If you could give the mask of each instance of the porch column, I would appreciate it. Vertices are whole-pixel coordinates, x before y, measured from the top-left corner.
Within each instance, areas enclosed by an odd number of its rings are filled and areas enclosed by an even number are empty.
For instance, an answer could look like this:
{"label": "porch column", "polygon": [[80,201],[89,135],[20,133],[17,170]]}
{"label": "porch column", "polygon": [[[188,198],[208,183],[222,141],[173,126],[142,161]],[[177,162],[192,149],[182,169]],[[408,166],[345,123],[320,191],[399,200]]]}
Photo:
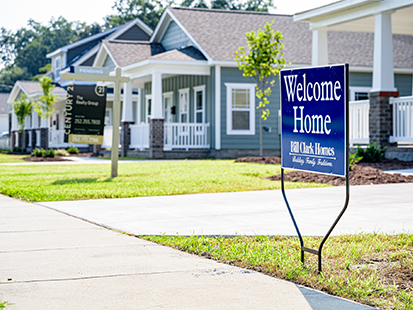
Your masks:
{"label": "porch column", "polygon": [[323,28],[324,29],[316,29],[311,32],[313,32],[312,37],[312,66],[328,65],[328,56],[327,29]]}
{"label": "porch column", "polygon": [[41,118],[40,131],[40,148],[47,149],[49,148],[49,131],[48,122],[49,118]]}
{"label": "porch column", "polygon": [[128,82],[129,83],[124,83],[123,94],[122,116],[121,123],[121,129],[122,127],[121,136],[121,156],[123,157],[127,156],[127,152],[129,149],[131,139],[130,134],[130,125],[134,124],[133,116],[132,99],[132,81]]}
{"label": "porch column", "polygon": [[389,145],[389,139],[392,134],[393,111],[389,101],[389,97],[397,97],[399,94],[394,84],[393,49],[391,19],[392,11],[378,13],[375,17],[374,50],[373,71],[373,82],[372,89],[369,96],[370,101],[369,120],[369,135],[370,143],[375,143],[383,147]]}
{"label": "porch column", "polygon": [[162,110],[162,74],[158,73],[154,73],[152,76],[152,88],[151,95],[152,93],[151,115],[149,124],[150,128],[149,147],[149,158],[164,158],[163,148],[164,144],[164,120]]}

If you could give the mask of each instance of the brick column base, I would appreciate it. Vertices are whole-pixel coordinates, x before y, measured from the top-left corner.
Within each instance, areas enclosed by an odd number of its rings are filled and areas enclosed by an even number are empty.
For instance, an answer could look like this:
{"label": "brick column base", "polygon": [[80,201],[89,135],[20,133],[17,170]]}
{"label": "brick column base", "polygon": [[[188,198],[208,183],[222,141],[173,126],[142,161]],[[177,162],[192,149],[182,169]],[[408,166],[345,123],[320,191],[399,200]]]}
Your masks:
{"label": "brick column base", "polygon": [[24,129],[20,130],[19,131],[18,137],[19,141],[19,146],[23,152],[24,151],[25,151],[27,145],[26,142],[26,134]]}
{"label": "brick column base", "polygon": [[369,135],[370,143],[376,143],[377,146],[385,147],[390,145],[389,139],[392,134],[393,128],[392,124],[393,120],[393,112],[392,107],[389,103],[389,97],[398,97],[398,92],[371,92],[369,96],[370,101],[369,120]]}
{"label": "brick column base", "polygon": [[31,129],[32,135],[31,145],[32,150],[36,149],[36,129]]}
{"label": "brick column base", "polygon": [[122,122],[121,125],[122,130],[121,135],[121,157],[125,157],[127,156],[127,152],[129,149],[129,148],[131,141],[131,134],[130,125],[132,125],[135,123],[133,122]]}
{"label": "brick column base", "polygon": [[164,119],[150,119],[149,124],[150,128],[149,145],[149,158],[158,159],[163,159],[164,157],[163,146],[164,148]]}
{"label": "brick column base", "polygon": [[14,146],[15,146],[15,132],[17,131],[11,131],[10,136],[10,151],[12,151]]}
{"label": "brick column base", "polygon": [[49,129],[47,128],[40,128],[40,148],[47,149],[49,149]]}

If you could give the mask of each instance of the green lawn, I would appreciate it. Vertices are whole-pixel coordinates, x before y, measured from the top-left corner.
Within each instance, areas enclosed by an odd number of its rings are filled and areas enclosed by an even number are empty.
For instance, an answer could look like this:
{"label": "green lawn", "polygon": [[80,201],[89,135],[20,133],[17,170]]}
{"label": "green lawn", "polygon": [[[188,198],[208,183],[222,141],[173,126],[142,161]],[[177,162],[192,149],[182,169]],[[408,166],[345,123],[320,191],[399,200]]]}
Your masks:
{"label": "green lawn", "polygon": [[[22,159],[30,155],[10,155],[2,153],[0,153],[0,163],[10,163],[23,162],[27,162]],[[1,166],[0,168],[1,170]]]}
{"label": "green lawn", "polygon": [[[177,161],[130,163],[120,163],[118,169],[118,178],[110,178],[110,164],[90,165],[63,165],[37,166],[33,165],[21,166],[0,166],[0,193],[32,202],[49,201],[91,199],[116,198],[187,194],[200,193],[229,192],[274,189],[280,188],[280,182],[270,181],[264,178],[280,173],[280,166],[248,163],[236,163],[232,160],[201,160],[197,161]],[[327,186],[318,184],[306,183],[290,183],[285,186],[289,188]]]}
{"label": "green lawn", "polygon": [[[172,236],[139,236],[141,238],[177,248],[184,251],[240,267],[247,268],[284,279],[338,296],[385,309],[413,310],[413,234],[387,235],[362,233],[357,235],[346,235],[335,237],[329,237],[323,249],[323,271],[322,275],[317,275],[317,256],[306,253],[306,268],[300,262],[300,247],[298,238],[284,237],[280,236],[274,237],[262,236],[250,237],[240,236],[233,238],[213,238],[194,236],[190,237]],[[312,237],[305,237],[305,245],[317,250],[322,238]]]}

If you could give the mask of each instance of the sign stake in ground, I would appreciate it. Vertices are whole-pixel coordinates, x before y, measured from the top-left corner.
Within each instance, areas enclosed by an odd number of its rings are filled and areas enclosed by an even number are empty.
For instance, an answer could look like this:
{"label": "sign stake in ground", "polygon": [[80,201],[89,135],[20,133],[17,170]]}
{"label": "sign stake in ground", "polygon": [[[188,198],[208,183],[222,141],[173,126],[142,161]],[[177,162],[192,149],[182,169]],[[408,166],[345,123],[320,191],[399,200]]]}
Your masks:
{"label": "sign stake in ground", "polygon": [[[349,173],[349,148],[348,75],[348,64],[331,66],[293,69],[286,69],[281,71],[280,91],[281,97],[281,127],[282,161],[281,176],[282,194],[300,241],[301,249],[301,261],[304,265],[304,256],[305,252],[318,256],[318,272],[322,273],[322,250],[325,243],[347,208],[350,196]],[[286,196],[284,184],[284,169],[293,169],[315,173],[334,175],[346,178],[346,196],[344,206],[336,219],[324,237],[318,249],[313,249],[306,247]]]}
{"label": "sign stake in ground", "polygon": [[[118,66],[115,70],[115,76],[95,74],[72,73],[66,72],[61,74],[62,79],[73,80],[91,81],[102,82],[114,82],[114,92],[113,115],[113,131],[112,140],[111,163],[111,177],[117,177],[119,150],[118,151],[119,141],[120,110],[120,105],[121,83],[126,83],[130,81],[129,78],[121,75],[121,70]],[[93,72],[99,73],[98,71],[88,71]],[[107,73],[105,71],[101,71],[104,73]]]}

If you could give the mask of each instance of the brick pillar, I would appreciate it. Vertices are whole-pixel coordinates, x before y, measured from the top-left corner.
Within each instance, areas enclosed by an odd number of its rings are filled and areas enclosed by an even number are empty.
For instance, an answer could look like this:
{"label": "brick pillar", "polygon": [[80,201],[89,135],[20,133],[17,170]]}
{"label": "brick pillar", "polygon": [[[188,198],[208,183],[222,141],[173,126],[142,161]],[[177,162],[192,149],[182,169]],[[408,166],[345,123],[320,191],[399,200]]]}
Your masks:
{"label": "brick pillar", "polygon": [[393,112],[392,107],[389,103],[389,97],[398,97],[398,92],[388,92],[381,91],[377,92],[371,92],[369,96],[370,101],[369,120],[369,133],[370,143],[376,143],[377,146],[380,145],[383,147],[390,146],[389,138],[392,134],[393,128],[392,124],[393,120]]}
{"label": "brick pillar", "polygon": [[123,157],[127,156],[127,152],[129,149],[129,148],[131,141],[131,134],[130,125],[132,125],[135,123],[133,122],[122,122],[121,125],[122,130],[121,133],[121,157]]}
{"label": "brick pillar", "polygon": [[15,132],[17,131],[11,131],[10,138],[10,151],[12,151],[14,146],[15,146]]}
{"label": "brick pillar", "polygon": [[19,140],[19,147],[20,147],[22,151],[24,151],[26,147],[26,139],[25,130],[23,129],[21,130],[19,130],[18,138]]}
{"label": "brick pillar", "polygon": [[49,149],[49,129],[47,128],[40,128],[40,148],[47,149]]}
{"label": "brick pillar", "polygon": [[150,119],[149,126],[150,126],[149,147],[150,147],[149,152],[149,158],[158,159],[163,159],[164,157],[163,149],[164,145],[164,119]]}

